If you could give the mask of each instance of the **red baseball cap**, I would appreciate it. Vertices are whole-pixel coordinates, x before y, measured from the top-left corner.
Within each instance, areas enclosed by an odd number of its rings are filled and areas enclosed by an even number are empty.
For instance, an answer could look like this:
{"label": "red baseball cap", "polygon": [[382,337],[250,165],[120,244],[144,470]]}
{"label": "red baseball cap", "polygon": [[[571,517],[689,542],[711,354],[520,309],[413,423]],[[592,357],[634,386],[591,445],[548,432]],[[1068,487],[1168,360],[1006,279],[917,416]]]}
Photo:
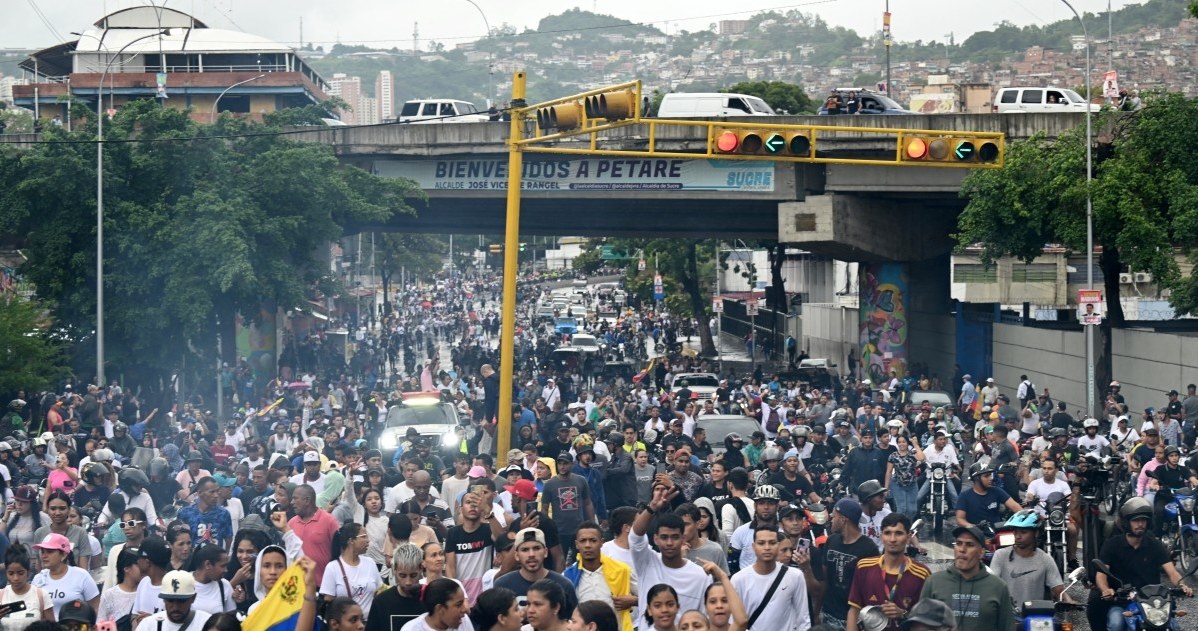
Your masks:
{"label": "red baseball cap", "polygon": [[538,494],[535,483],[530,480],[525,479],[521,479],[514,484],[503,487],[514,496],[527,501],[531,501],[535,500]]}

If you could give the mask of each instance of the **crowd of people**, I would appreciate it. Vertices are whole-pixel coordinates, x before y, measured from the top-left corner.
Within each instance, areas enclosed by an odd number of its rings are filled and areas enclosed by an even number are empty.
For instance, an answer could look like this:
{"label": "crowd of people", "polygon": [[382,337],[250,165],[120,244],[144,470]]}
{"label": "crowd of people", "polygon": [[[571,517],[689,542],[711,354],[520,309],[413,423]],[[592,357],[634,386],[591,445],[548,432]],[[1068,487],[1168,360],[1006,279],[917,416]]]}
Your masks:
{"label": "crowd of people", "polygon": [[[582,327],[602,339],[640,345],[652,359],[635,377],[585,373],[580,365],[554,361],[549,350],[569,341],[534,319],[537,286],[522,286],[511,449],[498,453],[497,287],[490,278],[401,290],[394,309],[351,324],[351,354],[329,360],[318,332],[296,344],[286,374],[260,385],[240,365],[229,370],[228,419],[216,417],[199,398],[153,410],[116,382],[13,401],[0,421],[0,490],[8,504],[0,532],[6,571],[0,579],[0,630],[107,623],[119,631],[265,630],[250,625],[289,567],[302,569],[303,583],[287,586],[302,602],[300,622],[342,631],[658,631],[858,629],[1013,629],[1021,600],[1061,596],[1063,578],[1037,548],[1038,512],[1019,501],[1070,489],[1065,468],[1090,450],[1119,452],[1106,435],[1117,433],[1140,471],[1177,466],[1160,436],[1193,438],[1198,396],[1171,402],[1132,432],[1125,416],[1113,416],[1110,432],[1068,415],[1026,379],[1015,394],[1018,408],[990,382],[978,389],[966,375],[950,407],[911,404],[926,379],[895,380],[878,390],[866,380],[819,390],[780,375],[724,373],[715,393],[701,398],[673,376],[714,367],[673,344],[693,324],[648,309],[625,308],[615,322],[581,314]],[[934,462],[946,464],[963,485],[949,484],[953,561],[938,572],[922,561],[914,526],[930,490],[920,472]],[[414,393],[432,393],[455,406],[463,426],[457,442],[413,432],[385,451],[377,438],[390,409]],[[1123,510],[1121,528],[1102,550],[1115,566],[1127,546],[1160,561],[1157,538],[1135,539],[1146,513],[1137,503]],[[989,568],[982,559],[992,542],[979,524],[1005,520],[1004,508],[1021,534],[1010,552]],[[734,412],[759,420],[754,430],[709,443],[704,417]],[[1151,519],[1171,486],[1144,482]],[[1087,432],[1072,445],[1059,433],[1077,425]],[[1127,413],[1116,386],[1109,411]],[[1179,581],[1166,555],[1160,571]],[[1028,457],[1017,454],[1033,435]],[[1109,596],[1100,578],[1096,598]]]}

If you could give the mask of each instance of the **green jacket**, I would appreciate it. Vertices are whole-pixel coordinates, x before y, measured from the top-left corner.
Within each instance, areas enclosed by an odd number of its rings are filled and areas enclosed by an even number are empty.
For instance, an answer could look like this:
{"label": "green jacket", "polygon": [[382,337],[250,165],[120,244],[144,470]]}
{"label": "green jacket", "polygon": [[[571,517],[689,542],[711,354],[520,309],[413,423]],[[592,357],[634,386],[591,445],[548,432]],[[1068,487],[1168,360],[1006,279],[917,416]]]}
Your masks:
{"label": "green jacket", "polygon": [[921,598],[937,599],[947,604],[956,614],[958,631],[1013,631],[1015,622],[1014,604],[1004,581],[992,573],[983,564],[982,571],[971,579],[964,579],[955,567],[950,567],[946,570],[933,573],[924,583]]}

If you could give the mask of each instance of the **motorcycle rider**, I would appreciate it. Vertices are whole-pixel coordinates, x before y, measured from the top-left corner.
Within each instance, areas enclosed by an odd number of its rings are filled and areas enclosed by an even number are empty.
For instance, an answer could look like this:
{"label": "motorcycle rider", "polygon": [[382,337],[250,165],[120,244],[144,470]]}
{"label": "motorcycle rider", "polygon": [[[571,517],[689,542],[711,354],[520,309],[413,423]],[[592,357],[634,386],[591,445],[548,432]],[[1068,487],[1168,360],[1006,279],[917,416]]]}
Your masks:
{"label": "motorcycle rider", "polygon": [[970,476],[972,487],[962,491],[956,503],[956,521],[959,527],[970,527],[983,521],[996,524],[1003,520],[1000,506],[1005,506],[1012,514],[1021,511],[1021,506],[1002,489],[994,485],[994,469],[985,463],[977,462],[970,467]]}
{"label": "motorcycle rider", "polygon": [[1163,535],[1167,525],[1163,513],[1165,505],[1175,500],[1173,490],[1188,487],[1193,488],[1198,486],[1198,479],[1189,468],[1180,466],[1180,450],[1174,446],[1167,446],[1165,450],[1165,463],[1158,466],[1149,473],[1148,488],[1156,493],[1153,500],[1154,510],[1153,515],[1155,520],[1157,537]]}
{"label": "motorcycle rider", "polygon": [[1077,446],[1079,453],[1084,456],[1089,454],[1104,455],[1110,447],[1110,442],[1106,437],[1098,435],[1099,425],[1099,421],[1094,418],[1088,418],[1083,421],[1083,426],[1086,434],[1078,439]]}
{"label": "motorcycle rider", "polygon": [[1047,448],[1051,455],[1056,461],[1068,465],[1076,465],[1080,460],[1080,455],[1076,446],[1068,444],[1068,431],[1060,428],[1053,428],[1050,433],[1052,444]]}
{"label": "motorcycle rider", "polygon": [[846,488],[854,488],[866,480],[883,480],[890,451],[876,448],[874,432],[866,430],[861,433],[861,446],[850,451],[845,463],[843,477]]}
{"label": "motorcycle rider", "polygon": [[1064,584],[1059,571],[1051,556],[1036,545],[1041,523],[1040,515],[1033,509],[1023,509],[1006,522],[1006,527],[1014,531],[1015,545],[996,552],[990,565],[990,571],[1006,582],[1015,603],[1044,599],[1046,589],[1054,600],[1063,600]]}
{"label": "motorcycle rider", "polygon": [[[1060,470],[1057,462],[1050,458],[1046,458],[1041,461],[1041,477],[1032,481],[1028,486],[1025,498],[1028,502],[1035,502],[1035,510],[1040,516],[1044,515],[1047,509],[1047,500],[1053,493],[1060,493],[1066,497],[1071,496],[1072,490],[1068,482],[1057,476]],[[1077,566],[1076,554],[1078,539],[1078,526],[1072,519],[1068,519],[1066,532],[1067,550],[1067,567],[1071,570]]]}
{"label": "motorcycle rider", "polygon": [[[959,477],[960,462],[955,447],[949,442],[947,432],[943,430],[937,430],[931,447],[924,450],[924,458],[926,465],[930,467],[935,464],[942,463],[948,466],[949,477],[945,485],[947,495],[951,506],[956,506],[958,498],[958,491],[953,480]],[[931,480],[929,476],[919,490],[917,503],[922,507],[931,491]]]}
{"label": "motorcycle rider", "polygon": [[[1152,584],[1159,584],[1162,571],[1188,597],[1193,595],[1193,590],[1182,583],[1182,578],[1171,561],[1168,549],[1160,540],[1148,533],[1153,513],[1153,505],[1142,497],[1132,497],[1119,508],[1119,518],[1123,532],[1108,539],[1102,547],[1099,557],[1109,568],[1112,575],[1123,581],[1123,585],[1138,588]],[[1091,596],[1091,606],[1099,610],[1106,608],[1106,631],[1122,631],[1126,628],[1125,603],[1115,602],[1116,591],[1111,587],[1111,577],[1103,572],[1095,572],[1096,589]],[[1102,600],[1096,602],[1095,594]]]}

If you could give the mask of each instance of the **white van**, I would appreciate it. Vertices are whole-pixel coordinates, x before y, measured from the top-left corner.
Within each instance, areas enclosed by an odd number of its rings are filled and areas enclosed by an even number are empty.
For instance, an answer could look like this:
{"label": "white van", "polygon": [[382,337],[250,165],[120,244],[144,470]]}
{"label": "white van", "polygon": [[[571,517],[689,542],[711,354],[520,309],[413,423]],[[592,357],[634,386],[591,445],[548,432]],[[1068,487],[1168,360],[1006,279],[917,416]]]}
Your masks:
{"label": "white van", "polygon": [[[992,113],[1057,113],[1084,112],[1086,108],[1086,100],[1072,89],[1053,87],[1007,87],[999,90],[992,103]],[[1101,109],[1100,105],[1090,104],[1090,111],[1097,112]]]}
{"label": "white van", "polygon": [[398,119],[399,123],[452,123],[485,122],[489,119],[487,113],[479,111],[473,103],[459,100],[447,99],[419,99],[405,102],[402,107]]}
{"label": "white van", "polygon": [[664,96],[656,116],[662,118],[691,118],[745,116],[772,116],[776,115],[770,106],[758,97],[743,94],[727,93],[671,93]]}

